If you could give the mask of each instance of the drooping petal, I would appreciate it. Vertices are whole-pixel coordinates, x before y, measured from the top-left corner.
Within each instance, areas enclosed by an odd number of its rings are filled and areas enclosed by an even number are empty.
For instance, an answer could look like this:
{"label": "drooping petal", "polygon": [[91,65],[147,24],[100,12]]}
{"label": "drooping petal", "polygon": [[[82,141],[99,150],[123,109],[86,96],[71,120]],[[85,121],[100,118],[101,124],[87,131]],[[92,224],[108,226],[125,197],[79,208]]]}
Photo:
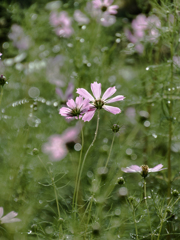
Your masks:
{"label": "drooping petal", "polygon": [[102,97],[102,101],[103,99],[104,101],[108,98],[112,96],[116,91],[116,87],[114,86],[115,87],[111,87],[106,90]]}
{"label": "drooping petal", "polygon": [[94,101],[94,97],[85,89],[83,88],[78,88],[76,92],[77,93],[81,96],[85,98],[85,99],[89,99],[90,101]]}
{"label": "drooping petal", "polygon": [[89,122],[93,117],[95,113],[96,109],[94,109],[85,113],[82,119],[84,122],[88,121]]}
{"label": "drooping petal", "polygon": [[153,168],[151,168],[150,167],[149,172],[157,172],[165,169],[167,168],[161,168],[164,166],[161,164],[159,164]]}
{"label": "drooping petal", "polygon": [[7,223],[20,222],[22,220],[18,218],[13,218],[8,220],[4,219],[1,219],[1,223]]}
{"label": "drooping petal", "polygon": [[140,167],[137,165],[131,165],[130,167],[122,168],[121,169],[122,171],[127,173],[140,172],[142,171],[141,167]]}
{"label": "drooping petal", "polygon": [[106,103],[110,103],[124,100],[125,97],[123,95],[119,95],[117,96],[112,98],[105,101]]}
{"label": "drooping petal", "polygon": [[91,83],[91,89],[95,98],[95,99],[99,100],[101,95],[101,83],[93,82],[95,83]]}
{"label": "drooping petal", "polygon": [[71,127],[65,130],[61,136],[64,142],[66,143],[75,141],[77,139],[82,127],[82,125],[80,124],[76,124],[76,125],[75,127]]}
{"label": "drooping petal", "polygon": [[0,218],[3,216],[4,212],[3,207],[0,207]]}
{"label": "drooping petal", "polygon": [[108,12],[111,14],[117,14],[118,10],[117,12],[118,7],[119,9],[118,5],[113,5],[108,8]]}
{"label": "drooping petal", "polygon": [[67,104],[68,107],[72,109],[76,108],[76,105],[74,100],[73,99],[69,99],[66,104]]}
{"label": "drooping petal", "polygon": [[104,104],[102,108],[107,111],[112,113],[113,114],[119,114],[121,111],[119,108],[111,106],[105,105]]}

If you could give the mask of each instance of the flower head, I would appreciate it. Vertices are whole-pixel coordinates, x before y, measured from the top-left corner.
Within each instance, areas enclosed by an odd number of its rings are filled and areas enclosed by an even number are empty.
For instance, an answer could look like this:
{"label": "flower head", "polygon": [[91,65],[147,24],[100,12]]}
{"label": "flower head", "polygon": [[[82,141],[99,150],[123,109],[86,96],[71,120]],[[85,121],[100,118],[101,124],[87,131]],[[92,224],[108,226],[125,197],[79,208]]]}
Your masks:
{"label": "flower head", "polygon": [[59,13],[55,12],[51,12],[50,18],[50,22],[53,27],[55,27],[55,31],[57,35],[61,37],[68,38],[72,35],[74,31],[72,27],[71,26],[71,20],[68,16],[67,12],[65,11],[63,11]]}
{"label": "flower head", "polygon": [[0,222],[1,224],[6,223],[18,222],[21,221],[20,219],[16,218],[15,217],[19,214],[17,213],[13,211],[12,211],[3,217],[2,217],[4,213],[3,207],[0,207]]}
{"label": "flower head", "polygon": [[146,165],[142,165],[141,167],[136,165],[131,165],[130,167],[122,168],[121,169],[123,172],[128,173],[133,173],[138,172],[140,173],[143,178],[144,176],[144,178],[148,176],[148,173],[153,172],[158,172],[163,170],[167,168],[161,168],[164,166],[161,164],[159,164],[153,168],[150,168]]}
{"label": "flower head", "polygon": [[47,154],[50,155],[52,161],[59,161],[63,159],[67,154],[68,153],[67,144],[71,142],[75,142],[77,138],[80,131],[81,127],[80,125],[76,125],[75,127],[71,127],[67,129],[60,135],[59,134],[53,135],[49,138],[49,141],[42,146],[42,151]]}
{"label": "flower head", "polygon": [[67,119],[78,119],[82,118],[84,113],[85,113],[89,110],[90,106],[89,101],[88,99],[84,99],[80,96],[78,97],[77,97],[75,101],[73,99],[69,99],[67,102],[67,106],[69,107],[62,107],[59,112],[59,113]]}
{"label": "flower head", "polygon": [[16,24],[13,24],[11,28],[11,31],[8,36],[10,40],[11,39],[13,41],[13,45],[17,48],[19,49],[26,50],[30,47],[30,40],[29,36],[25,35],[23,29],[21,28],[22,27]]}
{"label": "flower head", "polygon": [[114,114],[118,114],[122,111],[119,108],[110,106],[106,104],[108,104],[114,102],[120,101],[124,100],[125,97],[123,95],[119,95],[115,97],[108,99],[116,92],[116,88],[114,87],[112,87],[108,88],[102,96],[101,98],[101,83],[100,83],[95,82],[91,84],[91,89],[93,93],[93,97],[86,89],[82,88],[79,88],[77,89],[77,93],[86,99],[88,99],[90,102],[90,108],[88,112],[83,116],[83,120],[86,121],[90,121],[93,117],[95,113],[96,109],[103,109],[110,112]]}
{"label": "flower head", "polygon": [[133,33],[131,33],[131,31],[127,29],[125,29],[125,34],[128,40],[133,43],[135,44],[135,48],[137,52],[142,53],[144,49],[142,42],[146,41],[149,42],[157,43],[157,40],[159,36],[159,32],[158,28],[162,27],[161,26],[161,23],[158,17],[154,15],[147,17],[143,14],[139,14],[132,22],[131,27],[132,25]]}
{"label": "flower head", "polygon": [[93,0],[92,3],[93,3],[93,7],[96,9],[98,9],[102,11],[103,12],[107,12],[109,14],[117,14],[118,5],[112,5],[113,1],[114,0]]}

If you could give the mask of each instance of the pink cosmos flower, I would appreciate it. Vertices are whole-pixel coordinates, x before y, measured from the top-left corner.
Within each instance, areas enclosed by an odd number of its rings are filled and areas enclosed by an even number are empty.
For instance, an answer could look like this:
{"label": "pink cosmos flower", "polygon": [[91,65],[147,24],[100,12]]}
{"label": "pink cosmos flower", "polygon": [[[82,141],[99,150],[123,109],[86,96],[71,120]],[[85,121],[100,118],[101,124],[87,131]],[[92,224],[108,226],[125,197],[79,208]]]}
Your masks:
{"label": "pink cosmos flower", "polygon": [[11,31],[8,35],[9,39],[11,39],[13,41],[13,45],[17,48],[19,49],[26,50],[30,47],[30,40],[29,36],[25,35],[22,27],[16,24],[13,24],[11,27]]}
{"label": "pink cosmos flower", "polygon": [[147,178],[148,173],[151,172],[158,172],[163,170],[167,168],[161,168],[164,166],[161,164],[159,164],[153,168],[150,168],[146,165],[142,165],[141,167],[136,165],[131,165],[130,167],[122,168],[121,169],[123,172],[128,173],[133,173],[138,172],[142,175],[141,176],[145,178],[146,176]]}
{"label": "pink cosmos flower", "polygon": [[68,16],[67,12],[65,11],[63,11],[59,13],[55,12],[51,12],[50,18],[50,22],[53,27],[55,27],[55,31],[57,35],[61,37],[68,38],[74,33],[74,31],[71,25],[71,20]]}
{"label": "pink cosmos flower", "polygon": [[69,83],[67,88],[65,92],[65,95],[60,88],[56,88],[56,92],[60,97],[62,101],[62,103],[66,103],[69,99],[73,98],[74,83],[73,85],[73,83]]}
{"label": "pink cosmos flower", "polygon": [[92,3],[94,8],[97,9],[101,10],[103,12],[107,12],[109,14],[117,14],[118,5],[111,5],[113,2],[113,0],[93,0]]}
{"label": "pink cosmos flower", "polygon": [[78,97],[77,97],[75,101],[73,99],[69,99],[67,102],[67,106],[69,107],[62,107],[59,112],[59,113],[67,119],[78,119],[82,118],[84,113],[85,113],[89,110],[90,106],[89,101],[88,99],[84,99],[80,96]]}
{"label": "pink cosmos flower", "polygon": [[0,207],[0,222],[1,224],[6,223],[18,222],[21,221],[20,219],[16,218],[15,217],[19,214],[17,213],[13,211],[12,211],[3,217],[2,217],[4,213],[3,207]]}
{"label": "pink cosmos flower", "polygon": [[67,154],[68,153],[67,144],[71,142],[75,142],[77,139],[81,129],[81,127],[78,123],[75,127],[71,127],[67,129],[60,135],[56,134],[57,135],[52,135],[49,139],[49,141],[42,146],[42,151],[47,154],[50,155],[52,161],[59,161],[63,159]]}
{"label": "pink cosmos flower", "polygon": [[158,17],[154,15],[147,17],[143,14],[139,14],[132,22],[131,27],[132,25],[133,33],[131,33],[131,31],[127,29],[125,29],[125,34],[128,40],[133,43],[135,44],[135,48],[139,53],[143,53],[144,49],[142,42],[146,41],[149,42],[157,43],[159,35],[159,30],[157,30],[161,27],[161,23]]}
{"label": "pink cosmos flower", "polygon": [[94,96],[91,95],[87,90],[83,88],[79,88],[77,89],[77,93],[86,99],[88,99],[90,102],[90,107],[89,111],[84,114],[83,119],[85,121],[90,121],[93,117],[95,113],[96,109],[103,109],[110,112],[114,114],[118,114],[122,111],[119,108],[111,106],[106,105],[109,103],[125,100],[123,99],[126,98],[122,95],[119,95],[115,97],[109,99],[116,91],[116,87],[111,87],[106,90],[102,97],[101,96],[101,83],[99,83],[95,82],[91,84],[91,89],[93,93]]}
{"label": "pink cosmos flower", "polygon": [[79,23],[80,24],[88,24],[90,20],[89,19],[88,17],[79,10],[75,10],[74,13],[74,17],[75,21]]}

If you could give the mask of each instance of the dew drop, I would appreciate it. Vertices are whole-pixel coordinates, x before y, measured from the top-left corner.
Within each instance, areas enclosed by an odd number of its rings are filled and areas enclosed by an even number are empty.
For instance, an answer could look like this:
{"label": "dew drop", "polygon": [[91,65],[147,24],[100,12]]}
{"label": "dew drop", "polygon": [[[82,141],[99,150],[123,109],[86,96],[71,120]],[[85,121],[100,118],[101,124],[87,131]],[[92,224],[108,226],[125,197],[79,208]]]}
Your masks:
{"label": "dew drop", "polygon": [[32,234],[32,231],[30,230],[29,229],[28,234]]}
{"label": "dew drop", "polygon": [[147,72],[149,69],[149,67],[146,67]]}
{"label": "dew drop", "polygon": [[157,135],[154,133],[151,135],[155,138],[157,138]]}
{"label": "dew drop", "polygon": [[121,41],[120,37],[119,39],[118,37],[116,40],[116,43],[120,43]]}
{"label": "dew drop", "polygon": [[147,119],[144,123],[145,128],[146,127],[149,127],[150,125],[150,123]]}
{"label": "dew drop", "polygon": [[133,149],[127,148],[126,150],[126,154],[129,155],[131,155],[133,151],[131,150]]}
{"label": "dew drop", "polygon": [[83,146],[79,143],[77,143],[74,145],[74,149],[77,151],[80,151],[82,147]]}

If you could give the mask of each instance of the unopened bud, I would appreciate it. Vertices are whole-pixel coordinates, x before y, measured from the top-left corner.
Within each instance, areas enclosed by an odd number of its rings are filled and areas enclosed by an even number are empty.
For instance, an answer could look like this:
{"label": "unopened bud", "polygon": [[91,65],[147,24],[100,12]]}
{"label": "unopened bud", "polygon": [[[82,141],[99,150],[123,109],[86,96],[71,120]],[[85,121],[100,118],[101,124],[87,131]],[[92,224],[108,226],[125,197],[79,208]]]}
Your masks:
{"label": "unopened bud", "polygon": [[119,177],[118,180],[118,184],[121,184],[119,185],[124,184],[125,184],[125,181],[123,177]]}
{"label": "unopened bud", "polygon": [[39,150],[36,148],[34,148],[32,152],[33,152],[33,155],[38,155],[39,154]]}
{"label": "unopened bud", "polygon": [[117,124],[113,124],[112,129],[113,132],[116,133],[120,130],[120,126]]}
{"label": "unopened bud", "polygon": [[172,191],[172,193],[173,197],[177,197],[179,194],[178,189],[177,191],[176,189]]}
{"label": "unopened bud", "polygon": [[94,222],[96,223],[93,223],[92,227],[92,231],[94,235],[99,235],[100,231],[100,224],[98,222]]}
{"label": "unopened bud", "polygon": [[6,82],[6,77],[3,75],[1,75],[0,78],[0,85],[3,86],[4,86],[4,85]]}

